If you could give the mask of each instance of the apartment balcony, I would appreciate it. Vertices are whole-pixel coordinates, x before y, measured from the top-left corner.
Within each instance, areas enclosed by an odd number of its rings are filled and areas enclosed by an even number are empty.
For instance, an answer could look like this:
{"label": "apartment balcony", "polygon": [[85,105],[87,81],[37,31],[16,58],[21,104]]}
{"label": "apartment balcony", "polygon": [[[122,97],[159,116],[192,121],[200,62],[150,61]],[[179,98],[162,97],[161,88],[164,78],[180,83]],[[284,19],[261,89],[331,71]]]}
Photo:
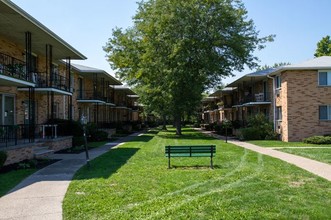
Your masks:
{"label": "apartment balcony", "polygon": [[43,124],[36,125],[22,124],[19,124],[15,125],[0,125],[0,151],[2,147],[3,148],[6,148],[12,146],[14,146],[35,142],[35,139],[41,140],[44,139],[53,139],[58,137],[57,132],[57,124],[53,125]]}
{"label": "apartment balcony", "polygon": [[1,53],[0,54],[0,85],[9,86],[34,86],[34,84],[32,81],[32,77],[27,74],[26,71],[26,66],[25,62],[5,54]]}
{"label": "apartment balcony", "polygon": [[231,107],[244,106],[249,106],[258,105],[271,104],[271,93],[256,93],[254,94],[249,94],[245,96],[242,97],[244,98],[239,98],[239,99],[234,101],[234,105]]}
{"label": "apartment balcony", "polygon": [[103,93],[98,91],[92,90],[77,90],[77,95],[78,93],[77,100],[80,103],[100,103],[104,104],[108,102],[109,101],[106,96],[105,98],[102,94]]}
{"label": "apartment balcony", "polygon": [[44,73],[34,73],[33,76],[33,80],[36,84],[36,88],[38,90],[37,88],[47,88],[59,90],[71,93],[73,92],[73,89],[69,87],[69,85],[70,79],[68,78],[55,73],[54,73],[51,78],[48,74]]}

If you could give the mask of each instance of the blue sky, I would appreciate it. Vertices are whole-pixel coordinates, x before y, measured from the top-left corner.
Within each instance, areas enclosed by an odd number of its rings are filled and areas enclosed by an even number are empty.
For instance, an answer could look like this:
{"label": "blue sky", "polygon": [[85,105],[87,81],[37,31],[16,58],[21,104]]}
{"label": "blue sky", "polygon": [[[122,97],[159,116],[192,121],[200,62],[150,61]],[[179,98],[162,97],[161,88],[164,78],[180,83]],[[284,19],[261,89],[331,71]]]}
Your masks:
{"label": "blue sky", "polygon": [[[136,0],[66,0],[44,1],[46,0],[11,0],[16,4],[50,29],[86,56],[89,58],[84,61],[72,61],[80,64],[101,69],[113,74],[111,69],[105,58],[105,53],[102,49],[111,35],[113,28],[118,27],[126,28],[132,25],[132,19],[137,9]],[[327,35],[331,35],[331,21],[330,16],[331,0],[243,0],[248,12],[248,18],[253,19],[257,30],[259,30],[261,37],[272,34],[276,35],[275,41],[267,44],[267,47],[261,51],[256,51],[255,54],[259,59],[261,64],[273,65],[274,63],[283,62],[298,63],[312,58],[315,51],[317,42]],[[243,73],[235,72],[236,76],[224,79],[225,84],[229,83],[233,81],[244,74],[252,72],[252,70],[246,69]]]}

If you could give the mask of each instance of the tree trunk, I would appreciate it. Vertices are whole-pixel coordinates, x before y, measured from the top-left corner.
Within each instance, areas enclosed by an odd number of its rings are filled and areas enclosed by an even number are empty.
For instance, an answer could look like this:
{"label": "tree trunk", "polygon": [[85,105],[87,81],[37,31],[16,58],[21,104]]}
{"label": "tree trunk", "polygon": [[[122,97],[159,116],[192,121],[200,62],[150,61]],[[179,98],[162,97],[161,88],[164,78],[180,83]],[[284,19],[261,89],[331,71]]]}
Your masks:
{"label": "tree trunk", "polygon": [[166,115],[163,115],[163,125],[162,130],[167,130],[166,125]]}
{"label": "tree trunk", "polygon": [[182,135],[181,128],[181,116],[179,115],[175,117],[175,121],[176,131],[176,135]]}

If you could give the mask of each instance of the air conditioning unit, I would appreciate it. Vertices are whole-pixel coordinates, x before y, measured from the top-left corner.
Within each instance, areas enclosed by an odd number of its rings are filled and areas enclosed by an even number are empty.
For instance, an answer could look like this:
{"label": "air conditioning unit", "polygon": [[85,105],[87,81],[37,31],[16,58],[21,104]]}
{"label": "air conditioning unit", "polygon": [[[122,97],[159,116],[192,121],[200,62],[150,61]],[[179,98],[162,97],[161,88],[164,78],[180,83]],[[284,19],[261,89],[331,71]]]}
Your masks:
{"label": "air conditioning unit", "polygon": [[281,129],[281,125],[282,121],[281,120],[277,120],[276,123],[276,132],[279,133],[280,133]]}
{"label": "air conditioning unit", "polygon": [[276,92],[276,96],[280,96],[281,89],[280,91],[280,89],[276,89],[275,94]]}

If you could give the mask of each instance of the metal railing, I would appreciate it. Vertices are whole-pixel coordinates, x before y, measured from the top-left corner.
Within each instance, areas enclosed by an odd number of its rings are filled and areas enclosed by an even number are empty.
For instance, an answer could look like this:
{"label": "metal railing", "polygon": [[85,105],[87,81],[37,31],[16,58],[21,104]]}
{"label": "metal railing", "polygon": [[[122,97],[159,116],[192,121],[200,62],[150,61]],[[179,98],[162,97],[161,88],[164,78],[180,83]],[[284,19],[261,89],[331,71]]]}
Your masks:
{"label": "metal railing", "polygon": [[32,81],[31,77],[26,73],[26,65],[24,61],[20,60],[5,54],[1,53],[0,54],[0,74],[1,74],[15,78],[27,81]]}
{"label": "metal railing", "polygon": [[0,125],[0,149],[12,146],[29,143],[33,142],[34,139],[53,139],[58,137],[57,126],[57,124],[39,124],[32,126],[34,125],[24,124],[19,124],[17,125]]}
{"label": "metal railing", "polygon": [[243,104],[251,102],[270,102],[271,100],[270,93],[257,93],[253,94],[249,94],[245,96],[241,99],[240,98],[239,102],[236,102],[234,103]]}
{"label": "metal railing", "polygon": [[56,73],[53,73],[52,77],[49,76],[49,74],[42,72],[37,72],[32,74],[32,81],[37,84],[35,85],[40,88],[54,88],[65,91],[70,92],[72,92],[72,90],[69,86],[69,79]]}
{"label": "metal railing", "polygon": [[99,100],[107,102],[105,101],[107,101],[107,97],[103,97],[101,91],[89,90],[77,90],[77,95],[78,93],[77,99],[84,100]]}

